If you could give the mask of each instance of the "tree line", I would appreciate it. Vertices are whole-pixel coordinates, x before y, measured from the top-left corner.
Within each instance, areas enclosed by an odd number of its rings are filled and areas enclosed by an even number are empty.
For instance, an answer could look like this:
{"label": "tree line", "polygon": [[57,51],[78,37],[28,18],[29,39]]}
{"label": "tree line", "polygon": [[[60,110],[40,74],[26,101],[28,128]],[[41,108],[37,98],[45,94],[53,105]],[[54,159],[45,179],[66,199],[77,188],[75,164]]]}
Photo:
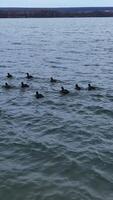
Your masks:
{"label": "tree line", "polygon": [[0,18],[45,18],[62,17],[113,17],[113,9],[112,7],[110,8],[0,8]]}

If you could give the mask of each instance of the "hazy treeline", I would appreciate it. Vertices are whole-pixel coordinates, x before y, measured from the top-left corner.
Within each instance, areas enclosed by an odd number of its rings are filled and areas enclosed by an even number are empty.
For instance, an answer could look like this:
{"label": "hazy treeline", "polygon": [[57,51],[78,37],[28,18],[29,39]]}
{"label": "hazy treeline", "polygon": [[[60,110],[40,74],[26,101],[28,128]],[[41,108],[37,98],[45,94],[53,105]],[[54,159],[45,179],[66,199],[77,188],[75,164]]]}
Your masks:
{"label": "hazy treeline", "polygon": [[0,8],[0,18],[35,18],[58,17],[113,17],[113,7],[96,7],[94,8]]}

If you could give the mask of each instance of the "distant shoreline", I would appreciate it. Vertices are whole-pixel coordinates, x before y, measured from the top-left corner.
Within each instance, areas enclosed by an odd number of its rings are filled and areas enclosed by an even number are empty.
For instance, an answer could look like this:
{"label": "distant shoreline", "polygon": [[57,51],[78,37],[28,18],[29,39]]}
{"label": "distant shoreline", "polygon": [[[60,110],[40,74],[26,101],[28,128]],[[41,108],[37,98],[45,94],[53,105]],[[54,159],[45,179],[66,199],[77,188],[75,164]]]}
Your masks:
{"label": "distant shoreline", "polygon": [[75,8],[0,8],[0,18],[56,18],[73,17],[113,17],[113,7],[77,7]]}

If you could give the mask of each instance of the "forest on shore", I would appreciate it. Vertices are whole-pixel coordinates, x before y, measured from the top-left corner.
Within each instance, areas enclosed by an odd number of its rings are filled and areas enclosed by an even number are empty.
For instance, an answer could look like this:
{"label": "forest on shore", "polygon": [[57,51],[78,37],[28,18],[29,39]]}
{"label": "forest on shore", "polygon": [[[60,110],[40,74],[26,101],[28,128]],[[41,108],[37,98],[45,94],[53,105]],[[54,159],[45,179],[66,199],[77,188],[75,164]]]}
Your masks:
{"label": "forest on shore", "polygon": [[45,18],[62,17],[113,17],[113,7],[80,7],[78,8],[0,8],[0,18]]}

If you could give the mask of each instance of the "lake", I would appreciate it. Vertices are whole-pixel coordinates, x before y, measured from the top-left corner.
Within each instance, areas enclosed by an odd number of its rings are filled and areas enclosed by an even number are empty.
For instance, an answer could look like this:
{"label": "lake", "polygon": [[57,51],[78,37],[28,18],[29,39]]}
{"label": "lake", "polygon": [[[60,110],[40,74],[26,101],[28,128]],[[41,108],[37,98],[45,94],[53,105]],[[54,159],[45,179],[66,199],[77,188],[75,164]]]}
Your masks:
{"label": "lake", "polygon": [[[67,18],[57,19],[0,19],[0,199],[7,200],[104,200],[113,200],[113,101],[113,33],[112,18]],[[59,92],[62,86],[71,92],[66,95],[61,95]],[[95,86],[97,90],[88,91],[87,87],[89,83]],[[36,99],[35,95],[36,91],[44,95],[43,99]],[[29,88],[21,89],[21,83],[22,82],[29,84]],[[2,88],[5,82],[13,86],[11,89]],[[25,78],[28,71],[34,78],[29,80]],[[77,83],[83,88],[80,91],[74,90]],[[57,83],[50,83],[50,77],[57,79]],[[7,73],[12,73],[13,79],[7,79]]]}

